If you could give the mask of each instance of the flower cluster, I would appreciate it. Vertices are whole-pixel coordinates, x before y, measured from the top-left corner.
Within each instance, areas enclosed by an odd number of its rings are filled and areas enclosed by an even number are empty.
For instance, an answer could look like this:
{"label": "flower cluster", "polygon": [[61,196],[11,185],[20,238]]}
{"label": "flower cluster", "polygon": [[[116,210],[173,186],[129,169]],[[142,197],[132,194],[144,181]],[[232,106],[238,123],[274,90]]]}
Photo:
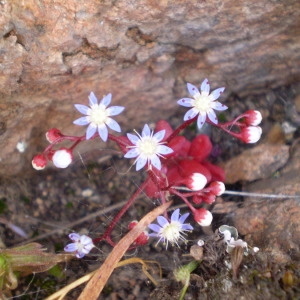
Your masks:
{"label": "flower cluster", "polygon": [[[84,136],[69,136],[62,134],[60,130],[52,128],[45,134],[49,144],[43,152],[35,156],[32,161],[33,167],[38,170],[44,169],[50,160],[58,168],[66,168],[72,163],[74,150],[81,142],[99,137],[104,142],[110,140],[116,143],[124,154],[124,158],[133,159],[136,171],[144,170],[147,174],[146,180],[130,199],[113,221],[101,238],[96,238],[94,242],[105,240],[113,245],[110,235],[113,228],[139,195],[144,191],[148,197],[160,199],[162,203],[166,202],[169,195],[176,196],[184,202],[191,212],[195,221],[202,226],[209,226],[213,218],[212,214],[206,209],[198,206],[203,203],[212,204],[216,198],[224,193],[225,189],[223,182],[225,178],[224,170],[209,161],[212,148],[212,144],[208,136],[204,134],[199,134],[191,141],[179,134],[195,120],[200,131],[205,122],[218,128],[246,143],[255,143],[260,139],[262,131],[259,125],[262,119],[261,114],[254,110],[249,110],[232,120],[224,123],[220,123],[215,111],[225,111],[228,107],[217,101],[226,88],[222,87],[210,92],[210,82],[205,78],[199,89],[191,83],[187,83],[187,89],[191,97],[179,99],[178,104],[190,109],[184,115],[183,122],[179,127],[173,130],[169,123],[163,120],[157,122],[154,129],[145,123],[141,133],[136,132],[121,136],[108,133],[108,128],[116,132],[121,132],[121,127],[112,117],[119,115],[124,110],[124,106],[109,106],[113,97],[110,93],[104,96],[100,102],[92,91],[89,95],[89,106],[75,103],[75,107],[83,116],[77,119],[73,123],[80,126],[87,126]],[[168,219],[167,214],[157,217],[157,224],[148,225],[152,233],[143,232],[136,240],[132,246],[144,245],[148,240],[149,236],[156,237],[165,244],[178,245],[179,241],[185,241],[185,233],[194,229],[191,225],[185,222],[190,213],[181,214],[177,208]],[[86,236],[73,233],[69,235],[73,242],[65,247],[66,252],[75,252],[77,257],[80,258],[87,254],[94,246],[92,239]],[[236,245],[245,246],[242,242],[231,235],[225,229],[224,234],[228,248]],[[73,144],[69,147],[58,147],[60,143],[67,141]],[[132,229],[136,223],[131,221],[128,229]]]}

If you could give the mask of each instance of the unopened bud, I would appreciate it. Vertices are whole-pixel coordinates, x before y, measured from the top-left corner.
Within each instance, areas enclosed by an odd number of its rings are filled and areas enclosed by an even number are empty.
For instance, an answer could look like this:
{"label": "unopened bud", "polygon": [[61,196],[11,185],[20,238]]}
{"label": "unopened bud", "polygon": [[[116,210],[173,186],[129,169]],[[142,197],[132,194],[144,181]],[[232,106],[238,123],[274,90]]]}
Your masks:
{"label": "unopened bud", "polygon": [[47,160],[45,156],[43,154],[39,154],[35,156],[34,157],[32,161],[32,164],[33,168],[37,170],[41,170],[45,168],[47,164]]}
{"label": "unopened bud", "polygon": [[128,226],[128,229],[131,230],[137,225],[138,221],[136,220],[132,221],[131,221]]}
{"label": "unopened bud", "polygon": [[53,143],[56,140],[62,136],[62,135],[59,129],[55,128],[52,128],[46,132],[46,139],[47,139],[49,143]]}
{"label": "unopened bud", "polygon": [[218,196],[222,195],[225,191],[225,186],[223,182],[217,181],[213,181],[215,182],[210,183],[209,188],[212,193],[217,196]]}
{"label": "unopened bud", "polygon": [[[146,230],[142,232],[135,240],[133,244],[136,245],[143,245],[147,244],[147,243],[149,239],[148,233]],[[138,221],[134,220],[135,221],[131,221],[128,226],[128,229],[131,230],[138,224]]]}
{"label": "unopened bud", "polygon": [[52,158],[53,164],[58,168],[67,168],[71,163],[73,159],[73,155],[71,151],[71,150],[64,148],[61,149],[56,151],[55,152]]}
{"label": "unopened bud", "polygon": [[146,231],[144,231],[135,239],[134,244],[137,245],[141,245],[139,246],[147,244],[149,239],[148,232]]}
{"label": "unopened bud", "polygon": [[199,173],[194,173],[190,175],[185,181],[186,186],[190,189],[194,191],[198,191],[203,189],[207,183],[207,179],[203,174]]}
{"label": "unopened bud", "polygon": [[195,210],[193,213],[195,221],[201,226],[210,226],[212,221],[213,217],[210,211],[209,211],[205,209],[202,208]]}
{"label": "unopened bud", "polygon": [[243,128],[241,131],[241,139],[246,143],[255,143],[260,139],[262,132],[262,131],[261,127],[257,126],[250,126]]}
{"label": "unopened bud", "polygon": [[256,110],[249,110],[244,113],[244,116],[245,114],[244,120],[247,125],[256,126],[260,124],[262,120],[262,116],[260,112]]}

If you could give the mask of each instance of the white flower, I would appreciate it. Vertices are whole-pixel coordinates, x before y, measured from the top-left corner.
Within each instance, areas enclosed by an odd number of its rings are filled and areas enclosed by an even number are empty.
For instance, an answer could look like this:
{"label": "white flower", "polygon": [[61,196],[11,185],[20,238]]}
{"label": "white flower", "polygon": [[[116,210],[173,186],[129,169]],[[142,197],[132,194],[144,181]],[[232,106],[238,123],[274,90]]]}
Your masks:
{"label": "white flower", "polygon": [[80,235],[77,233],[71,233],[70,235],[69,233],[69,238],[74,242],[65,246],[64,251],[69,252],[76,252],[76,256],[77,258],[81,258],[88,254],[94,246],[93,242],[91,238],[85,235]]}
{"label": "white flower", "polygon": [[136,158],[135,162],[136,164],[136,171],[140,170],[147,164],[152,165],[156,168],[160,170],[161,168],[161,163],[159,157],[163,157],[163,155],[169,154],[173,152],[173,151],[170,147],[163,145],[163,142],[161,142],[163,139],[165,134],[165,130],[162,130],[154,134],[150,129],[147,123],[143,128],[141,136],[137,132],[137,136],[129,133],[127,135],[128,138],[134,146],[128,146],[128,148],[132,148],[123,156],[126,158]]}
{"label": "white flower", "polygon": [[246,242],[241,239],[239,239],[235,240],[232,236],[229,241],[228,240],[227,245],[231,248],[233,248],[239,246],[243,248],[249,249],[247,247],[247,242]]}
{"label": "white flower", "polygon": [[225,89],[224,87],[216,89],[209,95],[210,89],[210,85],[207,78],[202,83],[199,91],[197,87],[187,82],[187,88],[190,94],[194,98],[183,98],[177,101],[178,104],[187,107],[193,107],[187,111],[184,117],[184,121],[191,119],[198,115],[197,124],[198,128],[200,129],[206,121],[206,117],[208,116],[209,120],[217,125],[218,120],[214,110],[222,111],[227,109],[227,106],[215,100],[217,100]]}
{"label": "white flower", "polygon": [[89,125],[86,132],[86,140],[90,139],[97,131],[101,139],[106,143],[108,136],[108,131],[106,126],[117,132],[121,132],[121,129],[118,123],[109,117],[115,116],[121,113],[125,108],[121,106],[112,106],[107,108],[111,101],[112,96],[111,94],[105,95],[98,105],[98,100],[92,91],[89,96],[89,107],[79,104],[75,104],[75,107],[78,111],[86,116],[78,119],[73,122],[74,124],[82,126],[90,124]]}
{"label": "white flower", "polygon": [[248,247],[247,242],[241,239],[237,239],[238,235],[238,233],[235,227],[231,226],[223,225],[219,228],[220,233],[224,235],[224,241],[227,245],[227,247],[226,251],[229,253],[236,247],[238,246],[244,248],[245,248],[244,253],[245,254],[249,253],[248,252]]}
{"label": "white flower", "polygon": [[53,164],[58,168],[67,168],[71,163],[73,159],[73,156],[71,150],[64,148],[61,149],[56,151],[55,152],[52,158],[52,160]]}
{"label": "white flower", "polygon": [[157,237],[159,238],[159,242],[162,240],[165,245],[167,249],[169,241],[172,245],[176,244],[178,247],[178,241],[180,240],[184,241],[186,240],[183,235],[185,231],[192,231],[193,227],[189,224],[184,224],[184,222],[189,215],[189,213],[184,214],[180,217],[180,211],[181,210],[177,209],[172,213],[170,223],[166,218],[162,216],[157,216],[157,221],[159,225],[155,224],[150,224],[148,227],[156,233],[149,233],[148,236]]}

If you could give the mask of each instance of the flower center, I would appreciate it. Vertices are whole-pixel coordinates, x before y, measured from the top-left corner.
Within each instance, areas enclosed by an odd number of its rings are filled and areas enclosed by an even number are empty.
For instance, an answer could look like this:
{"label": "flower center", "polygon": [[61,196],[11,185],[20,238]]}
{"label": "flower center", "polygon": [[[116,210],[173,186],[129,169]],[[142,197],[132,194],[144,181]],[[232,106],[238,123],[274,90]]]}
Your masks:
{"label": "flower center", "polygon": [[79,241],[76,241],[77,251],[81,252],[84,247],[85,246],[81,243],[80,239]]}
{"label": "flower center", "polygon": [[162,227],[161,235],[168,241],[172,243],[176,243],[181,236],[181,224],[178,222],[174,222],[174,221],[172,222],[163,228]]}
{"label": "flower center", "polygon": [[211,102],[210,97],[205,95],[198,94],[194,96],[194,100],[195,99],[193,104],[195,108],[199,111],[203,112],[207,112],[211,107]]}
{"label": "flower center", "polygon": [[145,156],[149,157],[157,153],[158,142],[151,137],[145,136],[147,137],[143,137],[137,144],[137,148],[139,149],[140,153],[145,155]]}
{"label": "flower center", "polygon": [[98,106],[93,108],[92,108],[90,116],[90,120],[92,124],[93,123],[97,125],[101,125],[107,121],[107,119],[108,115],[105,107]]}

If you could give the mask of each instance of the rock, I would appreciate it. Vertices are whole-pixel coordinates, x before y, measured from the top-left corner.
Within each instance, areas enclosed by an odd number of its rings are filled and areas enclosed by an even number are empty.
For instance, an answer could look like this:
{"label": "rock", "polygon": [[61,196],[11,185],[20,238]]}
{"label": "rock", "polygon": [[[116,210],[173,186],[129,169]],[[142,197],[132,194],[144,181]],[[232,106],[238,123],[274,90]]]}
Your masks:
{"label": "rock", "polygon": [[226,183],[231,184],[241,180],[246,181],[253,181],[259,179],[266,178],[270,176],[286,163],[289,157],[289,146],[283,145],[262,144],[252,148],[244,151],[238,156],[234,157],[221,166],[224,168],[226,176]]}
{"label": "rock", "polygon": [[[187,94],[185,84],[189,82],[199,85],[205,77],[209,77],[213,87],[226,86],[227,94],[234,93],[241,97],[250,93],[261,93],[268,89],[297,82],[300,74],[299,65],[300,41],[298,37],[300,28],[299,1],[267,1],[245,0],[237,2],[233,0],[191,1],[159,1],[155,0],[127,1],[92,0],[88,1],[68,0],[44,1],[28,0],[24,1],[0,1],[0,34],[0,143],[6,146],[1,149],[0,174],[14,174],[22,170],[24,165],[30,165],[31,156],[44,146],[41,137],[48,128],[58,127],[68,134],[82,134],[84,129],[72,126],[72,121],[79,116],[73,108],[73,103],[87,103],[87,95],[93,90],[99,98],[112,91],[114,104],[126,105],[126,111],[118,120],[125,131],[134,128],[140,129],[144,123],[154,122],[163,117],[168,118],[178,109],[175,100]],[[18,142],[24,141],[29,146],[24,154],[15,149]]]}
{"label": "rock", "polygon": [[271,254],[274,261],[280,264],[300,259],[300,206],[299,208],[300,197],[299,193],[300,189],[299,175],[300,161],[300,144],[295,146],[288,164],[280,171],[276,177],[272,177],[246,185],[244,189],[248,192],[261,193],[275,195],[287,195],[294,196],[294,198],[288,199],[283,196],[279,199],[247,197],[243,203],[243,207],[235,209],[232,213],[235,226],[241,235],[245,235],[247,240],[252,244]]}

